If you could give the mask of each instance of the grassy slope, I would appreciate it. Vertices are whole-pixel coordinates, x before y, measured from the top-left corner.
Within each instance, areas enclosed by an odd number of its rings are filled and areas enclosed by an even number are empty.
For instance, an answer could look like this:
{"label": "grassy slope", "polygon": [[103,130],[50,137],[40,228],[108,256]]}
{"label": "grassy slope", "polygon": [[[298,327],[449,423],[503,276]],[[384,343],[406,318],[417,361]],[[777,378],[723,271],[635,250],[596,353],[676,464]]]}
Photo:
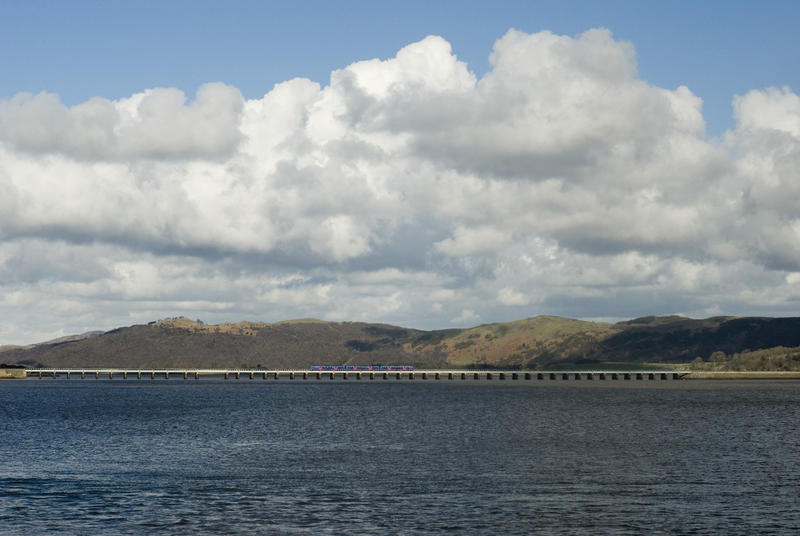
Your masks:
{"label": "grassy slope", "polygon": [[146,325],[139,325],[113,330],[101,336],[69,343],[35,347],[25,350],[12,350],[2,354],[4,360],[62,366],[86,366],[239,368],[262,367],[276,368],[293,367],[306,367],[316,363],[365,363],[374,362],[395,363],[408,361],[397,338],[415,336],[418,331],[375,324],[353,323],[331,323],[314,321],[283,322],[275,324],[248,322],[233,324],[206,325],[185,319],[172,319]]}
{"label": "grassy slope", "polygon": [[454,367],[485,364],[493,366],[514,365],[522,365],[532,367],[539,363],[555,360],[560,360],[583,355],[599,340],[617,331],[611,324],[589,322],[552,316],[541,316],[512,322],[489,324],[461,331],[435,344],[413,345],[406,346],[408,350],[425,356],[437,352],[446,355],[447,364]]}

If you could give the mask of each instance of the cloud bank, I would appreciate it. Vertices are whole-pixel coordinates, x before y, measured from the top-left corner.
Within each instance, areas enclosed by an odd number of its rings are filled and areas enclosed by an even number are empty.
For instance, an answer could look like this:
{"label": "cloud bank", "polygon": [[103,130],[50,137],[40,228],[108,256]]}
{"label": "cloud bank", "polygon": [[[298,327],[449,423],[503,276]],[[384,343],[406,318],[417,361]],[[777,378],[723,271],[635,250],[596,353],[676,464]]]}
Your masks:
{"label": "cloud bank", "polygon": [[310,316],[339,320],[375,320],[428,328],[555,314],[587,318],[626,318],[648,313],[800,315],[800,98],[788,88],[755,89],[732,102],[737,126],[718,141],[706,138],[701,100],[687,88],[663,89],[638,78],[634,47],[599,28],[574,37],[511,30],[498,40],[490,54],[491,70],[479,80],[440,37],[432,36],[402,48],[393,59],[360,61],[333,72],[326,87],[301,77],[278,84],[259,100],[245,100],[236,88],[220,83],[205,84],[190,98],[176,88],[152,88],[115,102],[98,97],[68,108],[54,94],[21,94],[0,103],[0,344],[181,314],[211,321],[250,319],[273,320]]}

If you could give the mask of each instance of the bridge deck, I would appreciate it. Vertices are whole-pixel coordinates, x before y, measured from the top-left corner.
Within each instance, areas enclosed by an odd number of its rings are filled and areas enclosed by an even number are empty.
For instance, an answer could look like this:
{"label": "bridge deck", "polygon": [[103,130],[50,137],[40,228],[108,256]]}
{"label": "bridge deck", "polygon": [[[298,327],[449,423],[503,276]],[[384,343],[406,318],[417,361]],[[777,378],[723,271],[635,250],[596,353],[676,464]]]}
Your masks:
{"label": "bridge deck", "polygon": [[643,370],[621,371],[613,370],[567,371],[491,370],[451,370],[443,369],[392,371],[323,371],[296,369],[178,369],[152,368],[132,369],[120,368],[39,368],[25,370],[27,376],[52,377],[64,376],[68,378],[74,375],[84,378],[88,376],[107,376],[112,379],[115,375],[126,379],[130,376],[138,379],[162,377],[168,379],[171,375],[197,379],[201,376],[221,376],[227,379],[232,377],[238,379],[244,376],[251,379],[258,377],[276,379],[304,380],[339,379],[373,380],[377,379],[432,380],[520,380],[525,381],[562,380],[614,380],[618,381],[633,380],[678,380],[687,375],[688,371],[672,370]]}

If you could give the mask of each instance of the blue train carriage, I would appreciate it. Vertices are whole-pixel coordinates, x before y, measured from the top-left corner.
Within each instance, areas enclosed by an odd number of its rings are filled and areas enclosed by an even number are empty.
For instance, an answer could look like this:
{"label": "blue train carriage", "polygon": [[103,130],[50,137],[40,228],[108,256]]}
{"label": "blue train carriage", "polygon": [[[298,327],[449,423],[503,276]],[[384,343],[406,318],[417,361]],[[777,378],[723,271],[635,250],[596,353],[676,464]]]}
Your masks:
{"label": "blue train carriage", "polygon": [[311,365],[311,371],[414,371],[414,366],[410,365]]}

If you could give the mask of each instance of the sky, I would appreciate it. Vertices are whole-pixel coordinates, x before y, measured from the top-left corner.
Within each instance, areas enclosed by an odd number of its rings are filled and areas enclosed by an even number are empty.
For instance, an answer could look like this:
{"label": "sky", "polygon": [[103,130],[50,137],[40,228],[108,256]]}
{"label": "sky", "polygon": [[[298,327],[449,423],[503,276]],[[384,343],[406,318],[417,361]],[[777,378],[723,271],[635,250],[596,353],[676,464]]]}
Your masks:
{"label": "sky", "polygon": [[800,316],[800,311],[800,11],[798,2],[534,2],[232,2],[12,1],[0,1],[0,344],[21,344],[181,315],[211,323],[245,320],[276,321],[293,318],[384,322],[425,329],[464,327],[546,314],[594,320],[619,320],[654,314]]}

